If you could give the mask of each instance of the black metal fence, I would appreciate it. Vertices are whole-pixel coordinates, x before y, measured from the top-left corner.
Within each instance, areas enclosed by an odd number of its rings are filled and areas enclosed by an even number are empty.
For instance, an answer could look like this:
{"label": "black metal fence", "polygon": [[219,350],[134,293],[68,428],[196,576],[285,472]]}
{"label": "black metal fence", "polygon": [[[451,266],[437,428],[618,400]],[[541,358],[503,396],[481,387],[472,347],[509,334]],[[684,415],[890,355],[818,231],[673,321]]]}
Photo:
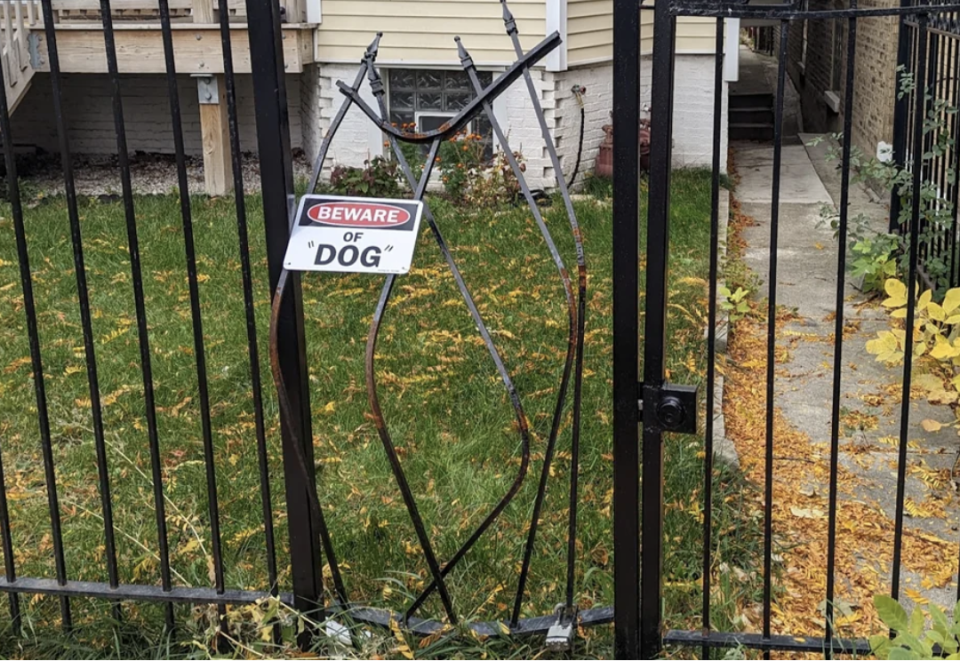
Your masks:
{"label": "black metal fence", "polygon": [[[960,53],[960,16],[954,11],[942,10],[928,16],[926,30],[921,30],[919,14],[907,16],[902,22],[898,53],[899,86],[894,118],[894,143],[895,165],[906,174],[913,170],[913,153],[920,152],[924,194],[934,202],[927,206],[920,223],[920,272],[929,285],[941,288],[960,286],[960,266],[957,261],[957,213],[958,187],[956,179],[960,158],[957,139],[960,135],[960,88],[956,63]],[[903,232],[909,221],[909,214],[903,203],[910,195],[910,181],[906,176],[893,188],[891,200],[891,228]],[[924,114],[918,114],[917,96],[921,93],[928,98]],[[948,5],[943,1],[929,4]]]}
{"label": "black metal fence", "polygon": [[[956,200],[956,186],[947,173],[958,155],[952,144],[934,158],[923,158],[939,134],[924,132],[925,119],[941,98],[955,104],[957,55],[955,17],[960,5],[943,3],[903,3],[898,7],[858,7],[854,0],[847,7],[806,11],[799,2],[756,6],[737,1],[674,0],[643,8],[654,12],[654,44],[651,92],[653,126],[650,161],[645,298],[638,297],[639,225],[637,126],[641,96],[638,5],[632,0],[615,0],[614,125],[614,272],[614,385],[616,652],[619,658],[655,658],[663,645],[698,646],[706,658],[713,647],[743,647],[769,651],[864,655],[871,653],[868,641],[838,638],[834,622],[837,575],[838,523],[838,475],[848,223],[850,216],[851,140],[842,141],[841,186],[833,347],[831,423],[829,437],[828,525],[822,636],[792,635],[790,631],[775,632],[772,622],[775,595],[773,494],[775,450],[778,442],[774,426],[776,384],[778,231],[782,180],[784,98],[789,25],[793,20],[845,22],[846,39],[842,134],[851,136],[858,25],[877,17],[894,16],[901,18],[901,63],[933,92],[924,94],[919,83],[913,92],[887,102],[897,106],[898,138],[894,156],[909,169],[904,191],[919,191],[926,182],[940,187],[947,199]],[[711,618],[715,588],[711,573],[715,540],[712,517],[716,343],[719,199],[722,155],[723,31],[725,18],[775,20],[778,24],[779,64],[775,106],[770,227],[766,347],[764,478],[762,486],[763,535],[761,620],[757,634],[716,630]],[[674,126],[674,75],[677,19],[686,15],[716,19],[714,102],[709,332],[705,395],[707,412],[704,448],[706,460],[701,494],[703,505],[701,630],[664,632],[663,595],[663,479],[664,433],[675,429],[663,411],[676,387],[667,382],[664,361],[667,333],[671,160],[674,135],[684,127]],[[917,274],[922,260],[955,249],[955,225],[945,223],[943,233],[923,242],[924,221],[940,202],[911,192],[905,196],[903,210],[894,213],[908,238],[906,338],[914,336]],[[901,596],[905,487],[910,409],[912,352],[907,349],[903,369],[897,461],[896,515],[893,524],[892,597]],[[639,300],[645,301],[644,328],[639,325]],[[946,130],[956,136],[955,115],[950,115]],[[643,361],[640,373],[635,358],[642,349]]]}
{"label": "black metal fence", "polygon": [[[70,226],[97,466],[107,582],[72,579],[64,533],[41,345],[22,195],[7,98],[0,93],[0,133],[4,137],[8,189],[15,231],[40,434],[55,578],[20,577],[3,470],[0,464],[0,527],[5,572],[0,581],[0,592],[8,592],[14,628],[21,626],[21,593],[58,596],[64,629],[72,626],[71,598],[92,597],[110,600],[119,619],[123,600],[165,603],[165,625],[171,630],[176,624],[173,604],[217,604],[221,618],[230,604],[248,604],[273,595],[303,613],[321,618],[335,613],[354,622],[390,626],[398,620],[415,633],[429,635],[443,631],[445,623],[413,617],[428,596],[438,592],[450,625],[459,622],[444,579],[509,504],[527,475],[531,455],[528,423],[509,373],[428,207],[424,215],[504,384],[514,411],[523,449],[516,480],[453,556],[442,563],[435,555],[380,408],[376,382],[377,336],[397,276],[386,277],[367,343],[366,379],[370,409],[432,579],[404,614],[366,608],[350,601],[317,493],[300,273],[286,271],[283,264],[296,206],[279,4],[276,0],[247,0],[247,25],[256,116],[257,147],[270,290],[274,292],[270,328],[270,360],[278,392],[290,558],[282,558],[276,537],[266,428],[272,425],[265,411],[255,308],[252,243],[248,234],[246,198],[228,1],[219,0],[219,20],[239,247],[262,522],[266,589],[230,589],[225,577],[229,568],[223,548],[217,467],[222,458],[214,443],[211,396],[195,234],[169,2],[158,2],[176,169],[193,347],[184,352],[194,356],[210,546],[210,587],[175,586],[169,526],[169,479],[161,446],[150,315],[169,314],[146,297],[138,231],[144,228],[131,178],[121,75],[109,0],[100,0],[103,41],[111,92],[117,159],[134,304],[157,545],[158,573],[136,584],[121,582],[103,400],[82,234],[82,217],[68,135],[71,110],[65,103],[52,0],[42,2],[53,102]],[[471,622],[468,626],[478,635],[551,633],[555,646],[569,645],[578,627],[611,622],[613,610],[603,606],[578,612],[574,601],[577,530],[579,435],[587,274],[581,238],[571,200],[530,69],[562,41],[557,31],[524,53],[513,16],[503,2],[504,29],[518,60],[485,88],[465,46],[456,39],[462,67],[476,95],[451,121],[433,131],[411,133],[391,125],[385,107],[384,86],[375,64],[380,38],[379,33],[364,54],[354,85],[339,84],[344,100],[322,143],[308,191],[315,190],[329,145],[347,110],[354,104],[381,128],[416,198],[423,197],[440,144],[484,112],[545,240],[566,295],[569,328],[564,367],[524,548],[511,618],[501,622]],[[577,278],[572,280],[491,105],[495,98],[521,77],[526,84],[559,185],[576,252]],[[520,617],[552,460],[567,412],[573,416],[565,602],[554,614],[525,619]],[[421,178],[416,181],[397,141],[431,144]],[[374,111],[357,93],[361,85],[369,84],[380,109]],[[289,569],[291,592],[279,593],[279,577]],[[330,570],[330,586],[323,576],[325,564]]]}
{"label": "black metal fence", "polygon": [[[925,160],[924,141],[939,144],[939,132],[924,132],[923,120],[938,101],[955,101],[960,86],[956,84],[958,4],[799,11],[794,5],[752,6],[743,2],[659,1],[652,9],[635,0],[614,0],[614,605],[575,613],[569,583],[562,613],[519,619],[520,586],[512,619],[470,624],[476,634],[497,635],[505,625],[514,634],[547,633],[553,627],[614,622],[618,658],[653,658],[664,645],[761,649],[832,654],[869,652],[866,641],[838,639],[833,624],[846,250],[838,250],[830,455],[826,604],[822,637],[775,634],[772,627],[774,524],[772,514],[777,286],[770,287],[766,373],[766,456],[764,494],[762,632],[717,631],[711,626],[712,584],[713,415],[706,415],[703,511],[702,630],[663,632],[663,433],[690,430],[689,390],[666,381],[671,154],[675,129],[673,125],[676,22],[681,15],[715,18],[711,247],[706,410],[714,411],[721,162],[723,41],[725,18],[771,19],[779,23],[779,85],[776,96],[771,228],[771,246],[777,244],[786,46],[790,21],[841,21],[847,23],[844,134],[849,136],[852,122],[857,23],[878,16],[900,16],[901,58],[916,79],[936,91],[929,96],[915,91],[889,101],[898,108],[895,153],[910,173],[910,185],[915,192],[927,181],[937,184],[956,209],[957,185],[948,174],[959,153],[953,146]],[[226,580],[191,203],[188,182],[168,0],[158,0],[176,160],[211,539],[212,579],[210,588],[174,586],[150,343],[148,310],[139,249],[137,210],[130,177],[122,92],[109,0],[100,0],[138,337],[159,559],[159,585],[121,583],[112,510],[110,468],[85,263],[51,0],[43,1],[50,79],[64,177],[101,502],[107,580],[103,583],[71,580],[62,527],[33,276],[14,149],[4,150],[30,350],[56,578],[19,577],[5,488],[0,488],[0,541],[5,575],[0,579],[0,591],[9,593],[11,615],[15,624],[21,621],[20,593],[58,596],[64,627],[71,627],[71,597],[166,603],[166,624],[174,626],[173,603],[247,604],[272,594],[306,613],[325,603],[322,554],[333,570],[336,563],[316,499],[303,304],[297,273],[285,273],[282,262],[296,205],[278,4],[271,0],[247,0],[267,257],[271,290],[284,282],[285,297],[276,296],[274,360],[283,383],[282,404],[288,412],[282,426],[290,559],[277,558],[227,0],[219,3],[268,589],[229,589]],[[638,121],[641,110],[640,10],[655,12],[644,327],[640,330]],[[900,411],[892,596],[900,596],[912,352],[906,352]],[[957,273],[955,226],[932,241],[910,240],[906,324],[908,338],[916,325],[914,284],[922,260],[949,254],[951,274]],[[570,310],[570,344],[562,390],[581,367],[586,268],[578,251],[579,287],[574,288],[558,256]],[[352,606],[339,580],[333,590],[333,612],[350,609],[350,618],[384,626],[401,619],[413,632],[432,635],[442,630],[442,623]],[[557,44],[554,34],[526,55],[520,50],[515,21],[504,5],[505,24],[519,61],[505,74],[511,81],[523,77],[534,95],[528,67]],[[894,216],[914,240],[939,202],[911,194]],[[373,61],[376,41],[366,53],[355,86],[340,85],[344,95],[373,119],[379,113],[365,105],[356,92],[365,75],[375,90],[383,91]],[[843,141],[839,245],[845,247],[849,202],[851,141]],[[393,283],[386,283],[369,341],[368,371],[372,371],[377,329]],[[576,468],[570,486],[571,522],[567,548],[572,558],[576,548]],[[5,95],[0,94],[0,133],[7,145],[15,144]],[[426,593],[443,592],[445,570],[434,557],[430,563],[434,582],[410,610],[415,610]],[[407,134],[382,124],[392,146],[396,140],[433,141],[434,153],[437,135]],[[476,115],[507,83],[481,90],[470,109]],[[289,566],[292,593],[278,594],[278,575]],[[769,282],[777,283],[777,250],[771,250]],[[378,429],[388,454],[392,445],[381,414]],[[475,72],[468,52],[460,50],[464,71]],[[550,464],[545,463],[539,485],[544,490]],[[431,229],[442,250],[444,240],[431,220]],[[529,545],[532,545],[538,513],[534,512]],[[444,605],[451,621],[456,619],[446,599]]]}
{"label": "black metal fence", "polygon": [[[85,360],[103,526],[103,557],[109,579],[103,583],[72,580],[66,557],[43,358],[17,162],[14,147],[17,135],[12,129],[6,96],[0,92],[0,130],[5,146],[7,193],[11,206],[27,325],[56,579],[18,576],[6,485],[0,465],[0,522],[4,567],[0,590],[8,594],[14,629],[21,624],[20,593],[58,596],[64,628],[72,627],[71,598],[76,596],[108,598],[118,614],[121,600],[165,602],[166,625],[174,626],[174,603],[207,603],[214,604],[249,603],[276,593],[278,573],[265,434],[264,411],[254,308],[236,94],[227,0],[218,2],[232,154],[243,293],[245,301],[251,392],[263,508],[264,560],[272,590],[234,590],[225,586],[209,390],[194,231],[168,0],[158,0],[176,165],[198,391],[211,544],[212,587],[182,587],[173,585],[155,385],[148,328],[149,322],[139,241],[137,211],[131,178],[120,74],[109,0],[100,3],[105,54],[112,95],[113,118],[134,301],[151,472],[159,564],[159,584],[121,584],[118,567],[117,540],[100,381],[82,232],[82,221],[68,131],[71,109],[64,104],[63,80],[52,3],[46,0],[42,4],[53,109],[59,143],[83,340],[82,356]],[[277,59],[277,3],[253,2],[249,4],[251,59],[258,68],[256,99],[265,202],[274,221],[266,226],[273,245],[285,244],[287,193],[292,190],[282,61]],[[291,533],[291,553],[299,556],[313,553],[311,544],[296,533]],[[295,571],[293,582],[299,594],[316,596],[306,586],[316,585],[316,580]],[[303,499],[290,498],[289,515],[305,517],[305,509],[297,510]]]}
{"label": "black metal fence", "polygon": [[767,55],[773,55],[775,43],[774,40],[774,28],[771,26],[752,26],[746,29],[752,42],[752,48],[755,52]]}

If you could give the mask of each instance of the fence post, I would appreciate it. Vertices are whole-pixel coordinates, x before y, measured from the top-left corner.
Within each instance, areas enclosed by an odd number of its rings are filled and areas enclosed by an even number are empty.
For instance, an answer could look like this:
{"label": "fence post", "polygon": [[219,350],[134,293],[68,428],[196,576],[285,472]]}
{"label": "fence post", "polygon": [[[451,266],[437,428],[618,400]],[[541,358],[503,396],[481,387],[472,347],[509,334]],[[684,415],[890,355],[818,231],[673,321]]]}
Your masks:
{"label": "fence post", "polygon": [[[271,292],[276,288],[289,235],[289,222],[295,207],[287,100],[277,0],[246,0],[263,205]],[[292,581],[296,607],[305,613],[317,609],[322,591],[322,567],[317,530],[310,511],[307,487],[297,461],[292,437],[284,432],[282,439]],[[292,410],[300,412],[300,434],[313,480],[313,453],[300,276],[292,274],[288,293],[281,309],[278,326],[278,352]],[[300,642],[305,645],[310,634],[306,631]]]}
{"label": "fence post", "polygon": [[614,0],[614,59],[613,122],[615,126],[613,152],[613,269],[618,275],[613,281],[613,408],[614,494],[613,501],[614,531],[614,563],[615,657],[619,659],[638,659],[640,618],[639,471],[638,354],[639,349],[638,282],[639,254],[639,180],[640,56],[640,10],[636,0]]}
{"label": "fence post", "polygon": [[[909,96],[899,97],[901,74],[901,67],[906,67],[910,59],[910,53],[912,49],[912,38],[907,38],[909,28],[906,24],[907,16],[902,14],[899,19],[898,45],[894,95],[895,95],[892,155],[893,162],[898,169],[902,169],[906,162],[907,119],[909,111]],[[901,201],[896,186],[891,192],[889,226],[889,232],[900,231],[899,218],[901,207]],[[910,5],[910,0],[900,0],[900,6],[904,7]],[[922,90],[922,81],[919,86]]]}
{"label": "fence post", "polygon": [[665,381],[666,316],[668,300],[667,280],[669,257],[669,231],[674,81],[674,59],[676,23],[669,3],[661,2],[655,5],[651,97],[651,117],[650,172],[648,192],[647,251],[644,339],[642,435],[642,463],[643,469],[641,525],[642,532],[640,658],[657,658],[661,649],[663,532],[663,430],[657,411],[661,389]]}

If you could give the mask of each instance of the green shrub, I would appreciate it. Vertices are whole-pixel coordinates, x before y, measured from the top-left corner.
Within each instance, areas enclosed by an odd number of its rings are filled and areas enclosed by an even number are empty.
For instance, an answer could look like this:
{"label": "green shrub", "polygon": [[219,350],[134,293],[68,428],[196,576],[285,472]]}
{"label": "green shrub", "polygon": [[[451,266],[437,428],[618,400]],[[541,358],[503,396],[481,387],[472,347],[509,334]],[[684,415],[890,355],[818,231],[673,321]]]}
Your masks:
{"label": "green shrub", "polygon": [[365,168],[342,166],[335,167],[331,174],[330,183],[334,192],[343,195],[368,197],[393,198],[401,196],[401,189],[398,179],[398,164],[394,161],[385,159],[379,156],[365,162]]}
{"label": "green shrub", "polygon": [[[960,603],[954,610],[953,619],[949,620],[943,611],[935,604],[929,603],[926,614],[920,606],[913,610],[909,617],[904,609],[897,601],[886,595],[876,595],[873,601],[881,621],[897,633],[892,640],[887,634],[877,634],[869,637],[872,652],[880,659],[934,659],[934,645],[939,646],[943,652],[947,654],[946,659],[960,659],[960,643],[957,638],[960,634]],[[928,614],[932,622],[932,628],[925,630]]]}

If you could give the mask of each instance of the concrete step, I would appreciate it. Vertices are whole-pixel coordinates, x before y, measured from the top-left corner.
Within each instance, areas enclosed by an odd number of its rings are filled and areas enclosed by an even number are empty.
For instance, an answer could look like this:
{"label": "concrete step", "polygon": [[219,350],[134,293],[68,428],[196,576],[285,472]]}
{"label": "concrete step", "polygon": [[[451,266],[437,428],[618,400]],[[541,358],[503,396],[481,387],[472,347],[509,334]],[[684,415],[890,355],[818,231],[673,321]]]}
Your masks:
{"label": "concrete step", "polygon": [[773,140],[774,134],[774,127],[772,122],[768,123],[741,123],[737,124],[731,123],[728,128],[728,135],[730,140],[767,141]]}
{"label": "concrete step", "polygon": [[772,108],[774,103],[773,94],[769,93],[741,93],[731,92],[729,96],[729,107],[731,110],[735,108],[754,108],[759,107]]}
{"label": "concrete step", "polygon": [[729,121],[731,125],[736,124],[772,124],[775,117],[773,108],[768,107],[759,107],[729,108]]}

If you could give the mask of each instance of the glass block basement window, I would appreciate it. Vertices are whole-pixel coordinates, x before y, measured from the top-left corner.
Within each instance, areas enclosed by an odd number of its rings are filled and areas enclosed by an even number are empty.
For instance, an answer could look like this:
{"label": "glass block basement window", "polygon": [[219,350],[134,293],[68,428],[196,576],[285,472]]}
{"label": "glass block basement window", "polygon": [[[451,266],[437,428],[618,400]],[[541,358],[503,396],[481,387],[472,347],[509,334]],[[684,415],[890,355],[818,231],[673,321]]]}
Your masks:
{"label": "glass block basement window", "polygon": [[[470,80],[465,72],[453,70],[388,69],[388,102],[390,121],[398,125],[415,124],[418,130],[425,131],[437,129],[466,106],[475,97]],[[486,117],[482,113],[468,125],[467,131],[482,135],[486,158],[492,158],[492,130]],[[484,88],[492,82],[492,73],[482,71],[477,73]]]}

